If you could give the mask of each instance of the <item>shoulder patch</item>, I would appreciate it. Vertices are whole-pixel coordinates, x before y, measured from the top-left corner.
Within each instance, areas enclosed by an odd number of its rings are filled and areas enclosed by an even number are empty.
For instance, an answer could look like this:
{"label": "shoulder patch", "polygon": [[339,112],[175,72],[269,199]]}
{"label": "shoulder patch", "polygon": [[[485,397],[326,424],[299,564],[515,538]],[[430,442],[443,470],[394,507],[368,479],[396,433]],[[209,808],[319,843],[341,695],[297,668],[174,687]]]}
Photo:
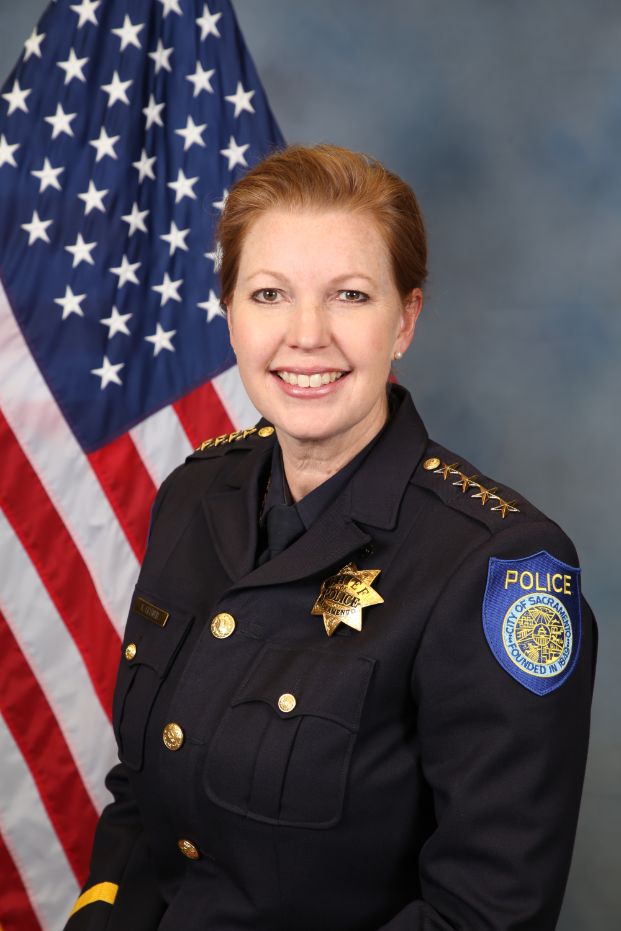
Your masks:
{"label": "shoulder patch", "polygon": [[562,685],[573,671],[579,654],[581,634],[580,599],[580,569],[564,563],[544,550],[520,559],[508,560],[492,557],[489,562],[488,576],[482,611],[484,632],[492,653],[501,666],[522,685],[536,694],[545,695]]}
{"label": "shoulder patch", "polygon": [[484,508],[487,504],[492,511],[499,512],[500,516],[504,519],[508,513],[520,512],[516,500],[507,500],[498,494],[498,487],[488,488],[478,481],[478,475],[468,475],[460,469],[458,462],[449,463],[442,461],[437,455],[423,460],[423,469],[436,475],[445,482],[450,480],[451,484],[460,488],[463,494],[468,493],[471,498],[478,499]]}

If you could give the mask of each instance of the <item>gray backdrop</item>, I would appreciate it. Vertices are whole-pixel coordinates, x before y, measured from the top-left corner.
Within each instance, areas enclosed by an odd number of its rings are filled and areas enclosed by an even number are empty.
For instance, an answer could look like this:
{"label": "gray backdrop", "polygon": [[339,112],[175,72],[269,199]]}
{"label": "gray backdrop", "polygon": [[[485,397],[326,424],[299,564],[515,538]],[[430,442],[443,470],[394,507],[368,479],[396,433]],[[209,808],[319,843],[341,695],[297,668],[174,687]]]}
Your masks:
{"label": "gray backdrop", "polygon": [[[408,180],[420,197],[430,235],[431,269],[426,306],[413,347],[399,366],[399,379],[411,389],[431,434],[501,482],[514,486],[563,526],[576,543],[583,567],[583,587],[600,621],[600,653],[589,767],[575,854],[559,931],[614,931],[621,921],[621,805],[619,568],[618,517],[621,456],[619,433],[621,301],[621,5],[615,0],[522,0],[518,3],[493,0],[233,0],[238,17],[284,135],[291,142],[330,141],[374,154]],[[46,3],[42,0],[0,0],[0,61],[3,81]]]}

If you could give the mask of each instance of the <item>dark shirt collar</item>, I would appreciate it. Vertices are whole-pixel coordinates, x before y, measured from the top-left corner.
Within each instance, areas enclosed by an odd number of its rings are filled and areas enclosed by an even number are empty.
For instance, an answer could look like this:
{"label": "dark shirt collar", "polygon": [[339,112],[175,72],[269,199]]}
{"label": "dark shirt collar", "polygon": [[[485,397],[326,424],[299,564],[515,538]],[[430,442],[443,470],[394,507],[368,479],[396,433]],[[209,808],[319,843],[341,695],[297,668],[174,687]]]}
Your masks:
{"label": "dark shirt collar", "polygon": [[[271,464],[271,476],[263,504],[260,522],[262,544],[259,562],[264,562],[284,549],[310,528],[327,508],[346,487],[366,457],[379,440],[386,428],[386,423],[374,438],[340,470],[296,503],[292,502],[285,475],[281,449],[278,443],[274,445]],[[397,399],[390,392],[388,423],[398,405]]]}

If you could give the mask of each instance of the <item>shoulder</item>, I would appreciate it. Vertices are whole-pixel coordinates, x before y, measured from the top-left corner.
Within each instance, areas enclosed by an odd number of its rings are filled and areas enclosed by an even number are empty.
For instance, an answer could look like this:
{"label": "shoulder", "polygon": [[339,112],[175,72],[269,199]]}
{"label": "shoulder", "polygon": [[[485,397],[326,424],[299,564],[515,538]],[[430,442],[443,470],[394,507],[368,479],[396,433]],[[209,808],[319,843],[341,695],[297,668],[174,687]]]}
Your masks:
{"label": "shoulder", "polygon": [[170,473],[159,488],[153,508],[152,523],[163,510],[176,514],[186,513],[208,491],[233,475],[243,461],[252,460],[256,454],[264,455],[272,448],[275,437],[274,427],[261,420],[254,426],[204,440],[179,466]]}
{"label": "shoulder", "polygon": [[473,464],[454,452],[431,440],[413,473],[411,483],[424,492],[432,526],[443,530],[443,535],[459,540],[458,564],[467,565],[470,556],[478,552],[482,555],[513,559],[531,557],[544,550],[562,562],[578,566],[578,557],[574,544],[557,522],[549,517],[517,490],[486,474]]}
{"label": "shoulder", "polygon": [[549,518],[522,494],[499,480],[491,477],[455,452],[429,439],[427,447],[412,476],[411,483],[428,491],[440,508],[444,507],[484,526],[492,534],[530,523],[548,522]]}

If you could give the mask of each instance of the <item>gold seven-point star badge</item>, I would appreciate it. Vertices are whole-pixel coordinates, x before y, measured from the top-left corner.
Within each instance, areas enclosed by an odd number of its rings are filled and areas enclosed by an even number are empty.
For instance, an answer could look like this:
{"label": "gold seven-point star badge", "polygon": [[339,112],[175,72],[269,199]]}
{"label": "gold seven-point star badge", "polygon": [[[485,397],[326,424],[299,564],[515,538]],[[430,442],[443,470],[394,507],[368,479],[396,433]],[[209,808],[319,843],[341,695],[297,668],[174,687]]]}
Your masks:
{"label": "gold seven-point star badge", "polygon": [[311,611],[311,615],[322,615],[326,632],[330,637],[342,622],[359,631],[362,631],[362,609],[375,604],[383,603],[384,599],[370,586],[382,570],[368,569],[358,570],[354,563],[347,563],[339,572],[322,583],[320,593]]}

